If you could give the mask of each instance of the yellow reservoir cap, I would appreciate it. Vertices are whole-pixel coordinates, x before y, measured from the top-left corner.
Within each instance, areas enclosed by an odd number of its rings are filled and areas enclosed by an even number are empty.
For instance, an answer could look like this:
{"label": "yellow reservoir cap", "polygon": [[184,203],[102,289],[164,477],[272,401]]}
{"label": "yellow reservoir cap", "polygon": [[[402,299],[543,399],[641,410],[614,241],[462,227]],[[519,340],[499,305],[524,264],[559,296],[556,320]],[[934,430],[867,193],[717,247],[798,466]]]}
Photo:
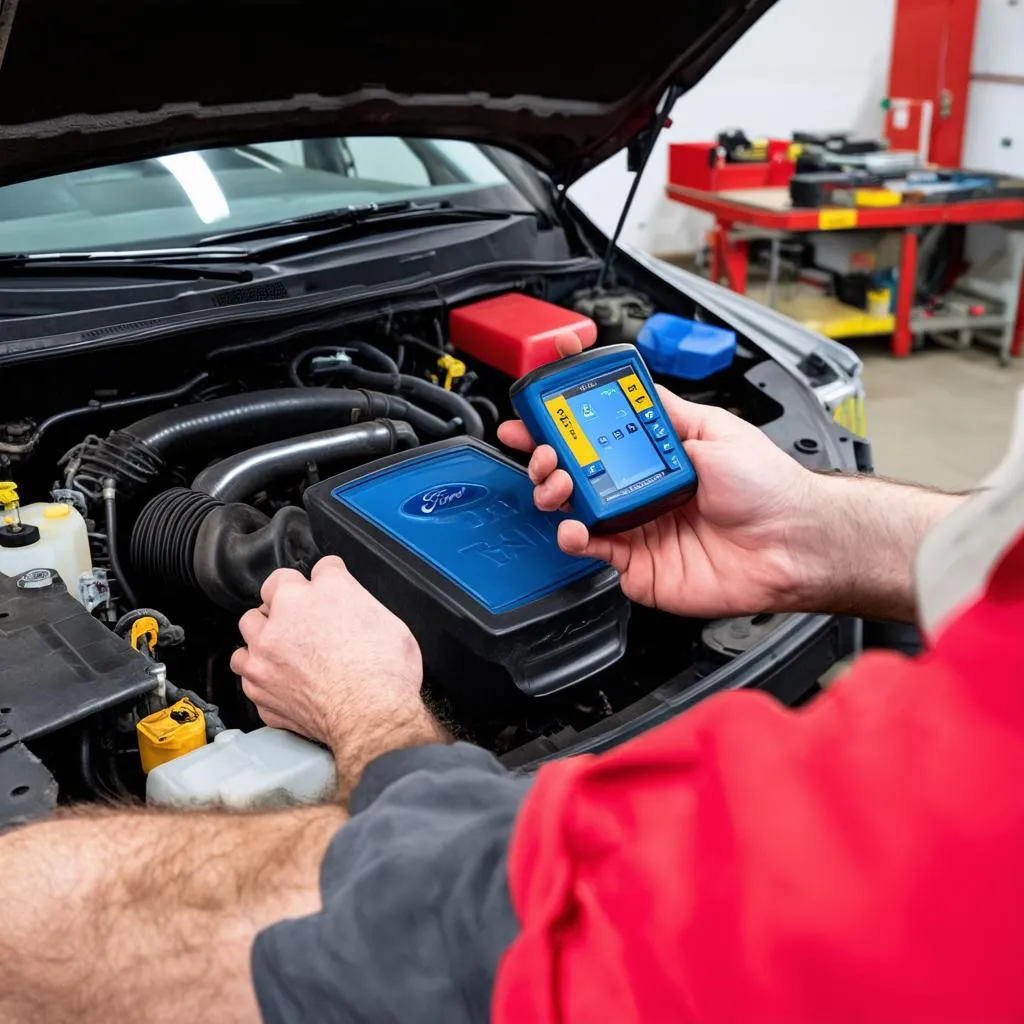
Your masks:
{"label": "yellow reservoir cap", "polygon": [[51,519],[62,519],[69,516],[71,509],[69,505],[61,503],[48,504],[43,513],[44,518]]}
{"label": "yellow reservoir cap", "polygon": [[19,503],[19,497],[17,491],[17,484],[13,481],[5,480],[0,482],[0,509],[7,511],[18,507]]}
{"label": "yellow reservoir cap", "polygon": [[137,734],[141,764],[144,772],[148,773],[157,766],[197,749],[206,744],[206,726],[204,713],[187,698],[183,698],[171,706],[154,713],[137,722]]}

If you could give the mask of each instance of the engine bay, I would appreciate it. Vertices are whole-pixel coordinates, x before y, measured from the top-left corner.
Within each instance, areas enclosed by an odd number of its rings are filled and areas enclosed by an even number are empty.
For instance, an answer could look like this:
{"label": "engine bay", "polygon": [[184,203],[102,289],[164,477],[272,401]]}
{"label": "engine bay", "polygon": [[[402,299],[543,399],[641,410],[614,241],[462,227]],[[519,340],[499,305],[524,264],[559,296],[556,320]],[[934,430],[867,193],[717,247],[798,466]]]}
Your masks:
{"label": "engine bay", "polygon": [[[46,800],[133,799],[146,793],[145,751],[187,731],[200,747],[224,729],[249,733],[263,725],[229,667],[240,613],[259,604],[261,582],[280,565],[307,572],[322,553],[341,553],[363,584],[403,617],[419,617],[414,629],[425,656],[427,701],[453,734],[489,748],[511,766],[528,765],[572,746],[576,738],[642,711],[660,689],[683,677],[691,685],[748,646],[725,642],[720,624],[674,619],[624,601],[609,567],[571,563],[552,542],[554,526],[528,502],[529,482],[496,441],[496,427],[511,413],[508,351],[490,359],[488,343],[453,345],[452,310],[439,300],[416,309],[387,308],[334,327],[302,323],[285,330],[219,328],[197,336],[121,349],[101,346],[54,360],[21,363],[6,370],[7,402],[0,419],[0,474],[17,484],[0,529],[0,768],[18,764],[38,782],[42,762]],[[783,409],[754,371],[775,365],[742,337],[732,364],[699,382],[665,377],[661,382],[693,401],[722,405],[760,426],[780,419]],[[650,295],[629,291],[601,294],[563,282],[534,289],[571,321],[591,324],[599,345],[631,339],[657,303]],[[450,533],[418,539],[415,515],[368,527],[369,512],[344,521],[336,494],[388,465],[410,468],[395,494],[414,497],[422,513],[447,511]],[[452,590],[450,548],[467,525],[480,526],[480,574],[511,563],[534,574],[512,596],[473,593],[482,613]],[[430,472],[444,452],[475,452],[487,465]],[[766,615],[743,634],[764,635]]]}

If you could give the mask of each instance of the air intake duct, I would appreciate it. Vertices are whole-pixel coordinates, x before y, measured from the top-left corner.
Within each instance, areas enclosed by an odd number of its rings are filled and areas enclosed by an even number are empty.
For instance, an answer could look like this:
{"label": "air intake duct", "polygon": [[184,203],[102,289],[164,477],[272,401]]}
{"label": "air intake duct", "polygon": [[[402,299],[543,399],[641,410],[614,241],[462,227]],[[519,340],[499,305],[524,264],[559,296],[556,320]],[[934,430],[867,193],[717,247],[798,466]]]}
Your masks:
{"label": "air intake duct", "polygon": [[[306,388],[282,388],[223,397],[155,413],[110,434],[107,438],[90,437],[69,451],[61,460],[73,485],[95,501],[100,495],[104,478],[114,477],[119,494],[129,498],[154,483],[182,452],[201,454],[219,449],[270,442],[300,432],[329,429],[383,417],[407,422],[418,435],[434,440],[462,433],[467,425],[461,417],[445,420],[398,396],[363,390]],[[452,400],[448,392],[424,382],[423,387],[440,393],[438,404]]]}
{"label": "air intake duct", "polygon": [[376,420],[296,437],[290,437],[236,453],[207,467],[193,480],[192,488],[225,502],[246,500],[272,482],[301,476],[309,466],[315,466],[319,471],[332,470],[346,463],[364,462],[380,456],[419,446],[419,439],[408,423],[388,420]]}
{"label": "air intake duct", "polygon": [[202,492],[174,487],[155,496],[142,511],[132,532],[130,552],[133,580],[140,595],[159,590],[181,600],[201,593],[224,610],[238,613],[259,605],[261,584],[276,568],[291,567],[307,574],[318,557],[305,512],[295,507],[282,508],[272,518],[246,504],[222,502]]}

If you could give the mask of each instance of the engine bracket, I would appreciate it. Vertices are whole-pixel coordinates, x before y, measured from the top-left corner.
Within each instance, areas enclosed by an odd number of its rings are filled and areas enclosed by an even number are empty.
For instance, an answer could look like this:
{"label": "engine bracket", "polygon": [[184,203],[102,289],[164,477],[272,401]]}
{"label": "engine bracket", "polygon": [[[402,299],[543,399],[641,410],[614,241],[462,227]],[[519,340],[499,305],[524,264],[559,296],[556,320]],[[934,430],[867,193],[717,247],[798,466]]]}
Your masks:
{"label": "engine bracket", "polygon": [[40,567],[13,578],[0,574],[0,706],[7,727],[21,740],[27,742],[124,703],[154,688],[155,682],[150,672],[151,662],[97,620],[70,595],[57,572]]}

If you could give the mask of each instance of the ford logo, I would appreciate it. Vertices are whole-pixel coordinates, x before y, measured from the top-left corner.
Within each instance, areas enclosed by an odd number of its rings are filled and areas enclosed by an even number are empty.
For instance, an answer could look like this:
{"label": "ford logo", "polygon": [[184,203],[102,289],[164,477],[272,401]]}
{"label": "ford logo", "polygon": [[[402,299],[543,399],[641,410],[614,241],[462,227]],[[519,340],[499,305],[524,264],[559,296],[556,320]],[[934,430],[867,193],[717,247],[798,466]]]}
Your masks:
{"label": "ford logo", "polygon": [[403,514],[417,518],[437,518],[456,513],[477,505],[488,497],[489,491],[485,486],[469,483],[455,483],[447,485],[436,486],[417,493],[404,501],[400,509]]}

